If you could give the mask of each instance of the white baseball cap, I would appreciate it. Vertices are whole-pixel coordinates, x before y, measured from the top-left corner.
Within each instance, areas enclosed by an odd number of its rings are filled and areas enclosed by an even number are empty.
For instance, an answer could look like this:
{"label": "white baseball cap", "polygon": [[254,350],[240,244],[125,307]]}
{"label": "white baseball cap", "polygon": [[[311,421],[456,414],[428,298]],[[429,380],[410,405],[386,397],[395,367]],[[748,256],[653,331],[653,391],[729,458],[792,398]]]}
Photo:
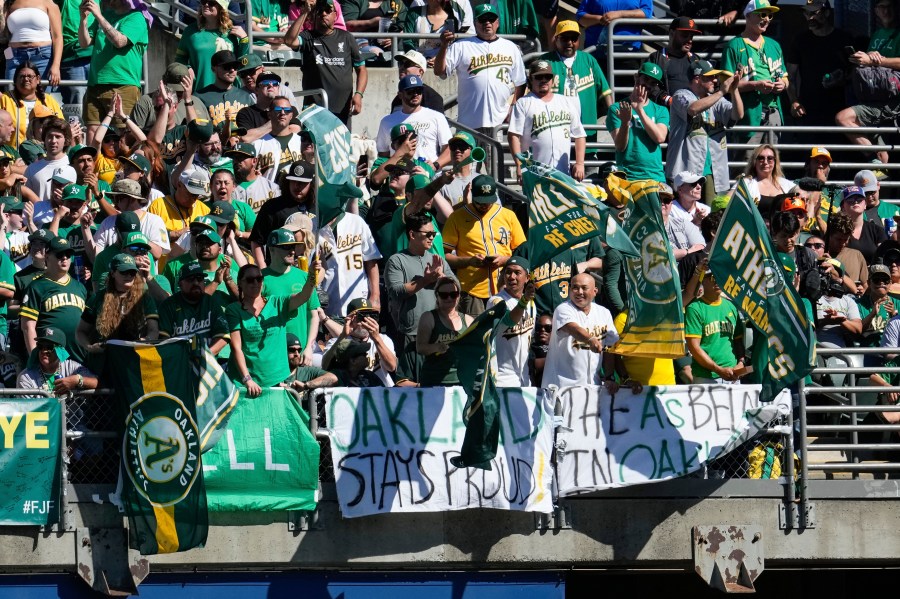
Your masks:
{"label": "white baseball cap", "polygon": [[683,171],[676,174],[674,178],[674,189],[677,191],[683,184],[693,184],[699,181],[703,184],[705,184],[705,177],[701,176],[689,171]]}
{"label": "white baseball cap", "polygon": [[398,59],[404,59],[413,63],[423,69],[423,71],[427,70],[427,60],[423,54],[415,50],[409,50],[403,53],[399,53],[394,56]]}
{"label": "white baseball cap", "polygon": [[53,174],[50,180],[62,185],[68,185],[77,181],[77,174],[75,170],[72,166],[64,166],[54,170]]}
{"label": "white baseball cap", "polygon": [[191,194],[204,196],[209,195],[210,178],[207,172],[202,169],[194,169],[194,170],[182,172],[179,178],[180,181]]}

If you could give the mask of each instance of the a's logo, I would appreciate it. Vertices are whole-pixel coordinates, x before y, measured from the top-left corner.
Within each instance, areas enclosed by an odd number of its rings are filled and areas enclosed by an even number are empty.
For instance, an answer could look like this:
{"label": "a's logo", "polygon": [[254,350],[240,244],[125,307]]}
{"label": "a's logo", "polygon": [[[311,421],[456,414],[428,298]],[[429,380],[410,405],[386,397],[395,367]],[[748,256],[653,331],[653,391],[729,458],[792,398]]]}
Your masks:
{"label": "a's logo", "polygon": [[480,186],[481,192],[482,194],[487,195],[491,194],[493,191],[493,189],[491,185],[482,185]]}
{"label": "a's logo", "polygon": [[647,280],[657,285],[661,285],[671,280],[673,276],[670,266],[667,244],[659,232],[654,232],[643,239],[641,247],[641,256],[642,268],[644,276]]}
{"label": "a's logo", "polygon": [[180,399],[170,394],[162,392],[153,392],[140,397],[130,408],[123,445],[127,473],[138,492],[151,503],[161,506],[168,506],[176,504],[186,497],[200,472],[200,449],[198,428],[192,416]]}
{"label": "a's logo", "polygon": [[784,278],[779,275],[779,270],[782,268],[780,264],[771,258],[764,259],[764,271],[766,290],[767,296],[779,295],[784,289],[785,285]]}
{"label": "a's logo", "polygon": [[51,328],[47,328],[46,330],[46,334],[47,336],[51,336],[54,335],[54,330]]}

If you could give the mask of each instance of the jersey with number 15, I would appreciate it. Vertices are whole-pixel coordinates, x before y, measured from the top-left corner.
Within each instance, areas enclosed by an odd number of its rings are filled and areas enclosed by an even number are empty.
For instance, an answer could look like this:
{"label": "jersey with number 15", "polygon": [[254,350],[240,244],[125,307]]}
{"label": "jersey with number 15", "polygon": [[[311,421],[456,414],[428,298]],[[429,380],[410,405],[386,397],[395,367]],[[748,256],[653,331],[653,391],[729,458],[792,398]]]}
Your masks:
{"label": "jersey with number 15", "polygon": [[526,84],[526,74],[521,51],[511,41],[499,38],[489,42],[478,38],[469,38],[456,41],[449,46],[446,56],[447,77],[457,72],[460,113],[458,122],[472,128],[499,126],[505,119],[517,87]]}

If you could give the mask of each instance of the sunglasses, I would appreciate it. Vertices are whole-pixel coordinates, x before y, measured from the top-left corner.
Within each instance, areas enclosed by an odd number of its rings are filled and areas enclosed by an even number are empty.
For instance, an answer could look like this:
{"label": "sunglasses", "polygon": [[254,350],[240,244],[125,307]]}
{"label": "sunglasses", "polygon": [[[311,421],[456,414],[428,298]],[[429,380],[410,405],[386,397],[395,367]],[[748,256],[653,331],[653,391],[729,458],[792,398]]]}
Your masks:
{"label": "sunglasses", "polygon": [[277,113],[288,113],[292,112],[292,107],[275,106],[271,108],[273,109],[272,110]]}
{"label": "sunglasses", "polygon": [[670,205],[674,202],[674,198],[662,198],[662,202],[661,200],[662,205]]}
{"label": "sunglasses", "polygon": [[865,197],[856,195],[857,196],[852,196],[843,200],[845,204],[846,203],[850,205],[855,205],[865,201]]}
{"label": "sunglasses", "polygon": [[436,237],[437,233],[434,231],[418,231],[416,232],[422,235],[427,239],[433,239]]}
{"label": "sunglasses", "polygon": [[543,332],[551,332],[552,330],[552,325],[539,325],[537,328],[538,331]]}
{"label": "sunglasses", "polygon": [[55,254],[58,260],[68,260],[72,258],[73,256],[73,252],[61,252],[63,253],[59,253]]}
{"label": "sunglasses", "polygon": [[131,270],[127,271],[118,271],[121,276],[127,279],[133,278],[137,275],[137,271]]}
{"label": "sunglasses", "polygon": [[149,252],[148,248],[141,246],[128,246],[126,249],[134,255],[139,256],[147,255]]}
{"label": "sunglasses", "polygon": [[259,81],[257,84],[260,86],[267,87],[276,87],[280,85],[281,84],[277,81],[273,80],[267,80],[263,81]]}
{"label": "sunglasses", "polygon": [[249,276],[242,279],[244,283],[259,284],[263,282],[263,276],[259,275],[261,276],[251,277]]}
{"label": "sunglasses", "polygon": [[36,347],[39,352],[51,352],[55,350],[55,345],[39,344]]}
{"label": "sunglasses", "polygon": [[202,283],[206,283],[206,276],[198,274],[193,276],[185,277],[180,280],[184,281]]}
{"label": "sunglasses", "polygon": [[486,15],[477,19],[477,22],[483,24],[490,23],[494,22],[498,20],[498,17],[494,15]]}
{"label": "sunglasses", "polygon": [[776,157],[772,156],[763,156],[761,155],[756,157],[756,161],[759,162],[774,162]]}
{"label": "sunglasses", "polygon": [[296,353],[301,353],[301,351],[302,351],[300,347],[288,347],[287,350],[289,354]]}
{"label": "sunglasses", "polygon": [[410,88],[403,91],[407,95],[414,96],[419,95],[423,95],[424,92],[423,88],[419,87],[413,87],[415,88]]}
{"label": "sunglasses", "polygon": [[438,295],[440,298],[445,300],[450,299],[455,299],[459,297],[460,293],[459,291],[447,292],[440,292],[439,290]]}
{"label": "sunglasses", "polygon": [[469,145],[463,142],[455,142],[449,144],[449,148],[454,151],[459,151],[463,152],[469,149]]}
{"label": "sunglasses", "polygon": [[543,74],[539,75],[534,75],[533,78],[536,81],[549,81],[553,79],[553,75],[550,75]]}
{"label": "sunglasses", "polygon": [[807,243],[806,242],[805,247],[812,249],[824,249],[825,245],[824,243]]}

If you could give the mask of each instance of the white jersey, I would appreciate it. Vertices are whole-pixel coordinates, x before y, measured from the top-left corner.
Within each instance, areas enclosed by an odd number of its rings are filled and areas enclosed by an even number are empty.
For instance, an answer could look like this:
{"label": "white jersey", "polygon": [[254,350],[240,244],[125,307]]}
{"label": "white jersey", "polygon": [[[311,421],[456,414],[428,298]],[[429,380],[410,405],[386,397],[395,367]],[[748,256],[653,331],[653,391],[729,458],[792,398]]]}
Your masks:
{"label": "white jersey", "polygon": [[543,373],[542,386],[555,385],[559,387],[570,386],[599,384],[600,380],[598,369],[601,363],[602,354],[594,353],[586,344],[576,340],[569,334],[559,330],[567,324],[573,322],[590,333],[592,337],[602,338],[604,348],[614,345],[620,339],[608,309],[591,302],[589,314],[580,310],[570,300],[556,307],[553,316],[552,329],[548,352]]}
{"label": "white jersey", "polygon": [[277,197],[281,194],[280,188],[277,184],[265,177],[258,177],[248,185],[240,184],[239,186],[244,192],[246,197],[245,201],[249,204],[255,213],[258,213],[262,205],[270,199]]}
{"label": "white jersey", "polygon": [[[150,242],[160,246],[163,256],[170,252],[170,243],[167,230],[163,220],[158,215],[145,211],[138,215],[140,222],[140,232],[144,234]],[[118,233],[115,228],[116,215],[105,217],[94,235],[97,254],[118,241]]]}
{"label": "white jersey", "polygon": [[9,255],[19,270],[32,263],[29,253],[30,246],[29,233],[25,230],[11,232],[7,236],[7,245]]}
{"label": "white jersey", "polygon": [[262,176],[274,182],[279,172],[288,169],[291,163],[301,158],[301,139],[299,135],[292,134],[286,148],[282,149],[281,142],[270,134],[266,134],[265,136],[253,142],[258,158],[258,169]]}
{"label": "white jersey", "polygon": [[325,274],[322,286],[328,296],[327,314],[332,317],[345,316],[348,302],[357,298],[368,298],[369,288],[364,263],[382,258],[368,225],[361,217],[351,213],[345,213],[336,226],[336,232],[329,226],[319,228],[317,236],[317,254],[325,270]]}
{"label": "white jersey", "polygon": [[531,92],[518,100],[514,105],[507,132],[521,136],[522,152],[531,151],[534,160],[551,166],[565,173],[569,172],[569,156],[572,145],[572,139],[585,137],[586,133],[581,122],[580,105],[577,98],[571,98],[551,92],[551,99],[547,103]]}
{"label": "white jersey", "polygon": [[[382,367],[375,343],[370,340],[366,341],[368,347],[368,351],[367,355],[368,361],[366,369],[371,371],[379,377],[385,387],[391,387],[395,386],[391,375]],[[316,356],[312,357],[314,361],[313,366],[321,367],[321,357],[330,350],[337,340],[337,338],[332,338],[326,344],[322,355],[318,357],[319,364],[315,364]],[[396,356],[395,346],[390,337],[386,335],[382,335],[382,340],[387,348]]]}
{"label": "white jersey", "polygon": [[407,123],[413,126],[418,136],[415,157],[424,159],[430,163],[436,161],[442,150],[448,143],[452,135],[447,119],[443,114],[425,107],[421,107],[412,113],[404,113],[401,109],[382,118],[376,139],[376,146],[378,153],[391,153],[391,143],[390,132],[393,127],[402,123]]}
{"label": "white jersey", "polygon": [[[529,351],[536,318],[536,310],[533,302],[530,302],[518,324],[510,327],[504,318],[499,324],[498,332],[495,341],[495,354],[492,370],[496,373],[495,382],[497,387],[532,387],[528,365]],[[506,302],[509,312],[517,307],[519,300],[504,290],[497,295],[490,298],[487,303],[487,307],[491,307],[500,302]]]}
{"label": "white jersey", "polygon": [[455,73],[458,79],[459,123],[470,128],[497,127],[505,120],[517,87],[526,84],[526,74],[522,56],[518,47],[509,40],[498,38],[490,42],[474,37],[455,41],[448,49],[446,56],[447,77]]}
{"label": "white jersey", "polygon": [[[51,198],[51,180],[56,170],[70,165],[67,155],[61,158],[53,161],[45,159],[38,160],[28,166],[24,174],[26,178],[25,186],[37,195],[40,201],[49,201]],[[49,220],[41,224],[49,223],[52,218],[52,214]],[[37,210],[34,216],[38,217]]]}

